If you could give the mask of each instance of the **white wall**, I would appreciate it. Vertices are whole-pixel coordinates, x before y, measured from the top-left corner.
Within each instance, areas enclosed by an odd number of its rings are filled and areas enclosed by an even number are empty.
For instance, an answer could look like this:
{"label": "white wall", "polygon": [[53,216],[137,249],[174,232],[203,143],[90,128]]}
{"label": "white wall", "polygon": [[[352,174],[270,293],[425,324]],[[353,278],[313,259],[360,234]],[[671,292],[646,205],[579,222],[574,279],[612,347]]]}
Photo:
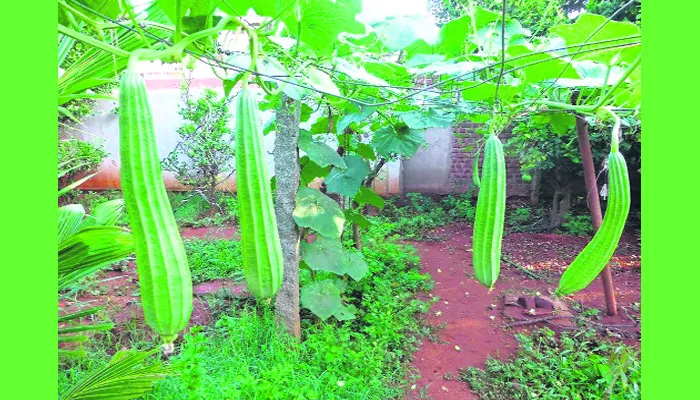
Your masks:
{"label": "white wall", "polygon": [[[72,129],[62,129],[62,138],[74,137],[84,140],[103,144],[109,154],[103,163],[99,174],[81,186],[82,189],[112,189],[120,187],[119,131],[118,116],[113,111],[117,105],[117,101],[101,101],[94,107],[94,115],[85,119],[82,125]],[[151,106],[159,155],[163,159],[171,152],[178,142],[177,128],[184,122],[177,111],[181,101],[179,88],[180,82],[177,72],[156,69],[156,72],[146,74],[149,102]],[[392,162],[384,167],[375,181],[374,188],[381,195],[397,194],[401,192],[401,162]],[[192,80],[191,94],[196,97],[202,93],[205,87],[213,89],[223,96],[223,90],[220,80],[207,78]],[[271,132],[265,136],[266,157],[270,173],[275,174],[272,153],[274,146],[275,133]],[[171,172],[163,172],[167,189],[184,189],[177,181]],[[235,177],[233,176],[222,185],[221,189],[235,190]],[[271,111],[261,112],[262,125],[272,117]],[[235,120],[231,118],[231,128],[235,127]],[[232,114],[235,100],[230,105]],[[115,90],[114,97],[119,96]]]}

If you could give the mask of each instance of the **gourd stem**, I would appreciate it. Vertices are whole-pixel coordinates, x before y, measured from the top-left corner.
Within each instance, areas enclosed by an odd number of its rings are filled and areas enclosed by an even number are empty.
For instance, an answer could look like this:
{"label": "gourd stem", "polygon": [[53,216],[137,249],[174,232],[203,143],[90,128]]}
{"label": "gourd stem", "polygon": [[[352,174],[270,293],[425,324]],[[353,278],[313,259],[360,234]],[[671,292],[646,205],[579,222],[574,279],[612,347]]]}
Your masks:
{"label": "gourd stem", "polygon": [[128,65],[128,70],[133,70],[137,61],[142,60],[146,61],[164,59],[171,56],[177,55],[181,55],[189,44],[195,41],[219,32],[225,28],[227,24],[234,19],[230,17],[223,17],[215,27],[197,32],[184,38],[176,44],[169,48],[162,50],[140,49],[134,50],[131,54]]}
{"label": "gourd stem", "polygon": [[613,128],[611,132],[611,154],[619,151],[620,134],[621,126],[621,122],[619,116],[612,111],[607,107],[601,108],[610,115],[614,119],[614,123]]}

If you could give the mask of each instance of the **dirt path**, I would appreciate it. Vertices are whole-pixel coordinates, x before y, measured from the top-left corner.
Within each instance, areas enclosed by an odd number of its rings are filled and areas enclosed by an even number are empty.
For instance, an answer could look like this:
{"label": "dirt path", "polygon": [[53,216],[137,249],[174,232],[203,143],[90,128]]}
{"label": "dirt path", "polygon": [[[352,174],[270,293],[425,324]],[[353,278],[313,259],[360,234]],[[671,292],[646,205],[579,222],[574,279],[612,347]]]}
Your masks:
{"label": "dirt path", "polygon": [[[513,292],[517,289],[528,289],[547,295],[555,289],[561,271],[587,243],[588,239],[554,235],[515,234],[507,236],[504,240],[503,251],[516,261],[531,267],[536,273],[551,275],[554,279],[553,283],[532,279],[522,272],[503,264],[500,279],[491,293],[468,274],[472,272],[471,259],[471,227],[464,225],[457,225],[441,229],[438,233],[448,239],[438,242],[413,242],[420,254],[422,271],[430,273],[437,284],[430,295],[440,299],[432,307],[426,319],[429,325],[445,327],[437,332],[438,341],[425,340],[414,358],[413,367],[422,376],[408,398],[441,400],[446,399],[479,399],[470,390],[468,385],[458,380],[459,370],[470,366],[483,368],[488,357],[507,359],[517,352],[517,345],[512,330],[504,329],[500,326],[511,321],[503,316],[503,294]],[[633,237],[626,237],[615,258],[623,267],[614,268],[619,304],[626,307],[640,300],[639,249]],[[572,298],[588,307],[603,309],[604,301],[601,284],[597,279],[592,285]],[[614,324],[629,324],[630,320],[623,314],[617,317],[603,317],[599,322]]]}

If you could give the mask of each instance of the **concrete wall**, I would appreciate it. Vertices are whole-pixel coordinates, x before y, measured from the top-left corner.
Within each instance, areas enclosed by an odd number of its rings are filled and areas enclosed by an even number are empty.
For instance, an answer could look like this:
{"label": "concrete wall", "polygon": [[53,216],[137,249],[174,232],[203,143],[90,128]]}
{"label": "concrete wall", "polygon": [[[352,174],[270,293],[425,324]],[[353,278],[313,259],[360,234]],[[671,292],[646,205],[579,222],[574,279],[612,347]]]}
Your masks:
{"label": "concrete wall", "polygon": [[[60,134],[63,139],[73,137],[80,139],[103,144],[108,154],[100,169],[99,174],[81,185],[81,189],[98,190],[120,188],[120,172],[118,115],[114,112],[117,101],[99,101],[94,109],[94,115],[84,120],[83,124],[72,129],[62,128]],[[151,107],[160,159],[164,158],[171,152],[178,142],[177,128],[184,122],[178,113],[180,102],[180,79],[177,72],[161,72],[156,69],[156,73],[146,73],[149,100]],[[373,187],[381,195],[401,194],[401,165],[399,161],[386,164],[375,181]],[[218,78],[205,77],[191,81],[191,94],[197,97],[206,88],[212,89],[223,95],[223,89]],[[266,157],[270,173],[274,174],[274,164],[272,153],[276,133],[272,132],[265,136]],[[173,190],[181,190],[186,188],[179,184],[172,173],[164,171],[164,178],[167,188]],[[231,177],[219,187],[224,190],[235,190],[235,175]],[[263,124],[273,116],[271,111],[260,112]],[[232,128],[236,125],[232,117],[230,123]],[[119,96],[115,91],[114,96]]]}
{"label": "concrete wall", "polygon": [[450,168],[452,157],[452,129],[429,129],[425,131],[426,145],[420,148],[412,158],[403,161],[403,187],[406,192],[415,192],[441,194],[448,193],[451,191],[449,182],[450,176]]}
{"label": "concrete wall", "polygon": [[[477,150],[475,143],[482,136],[476,133],[477,125],[470,123],[461,123],[453,128],[447,129],[427,129],[426,135],[427,146],[419,149],[411,159],[403,161],[403,173],[402,180],[404,192],[418,192],[430,194],[439,194],[460,193],[468,190],[472,182],[473,159]],[[530,184],[522,182],[518,158],[506,158],[507,170],[507,190],[508,196],[528,196],[530,188]],[[505,132],[499,136],[504,143],[510,136],[510,132]]]}

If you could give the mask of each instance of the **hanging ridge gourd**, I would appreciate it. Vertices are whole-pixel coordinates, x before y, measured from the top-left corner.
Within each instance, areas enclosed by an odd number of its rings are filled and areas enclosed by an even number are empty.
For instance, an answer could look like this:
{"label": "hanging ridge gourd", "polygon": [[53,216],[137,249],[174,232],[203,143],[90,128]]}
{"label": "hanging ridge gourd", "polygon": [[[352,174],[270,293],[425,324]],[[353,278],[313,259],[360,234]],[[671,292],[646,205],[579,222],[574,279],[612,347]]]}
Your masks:
{"label": "hanging ridge gourd", "polygon": [[163,340],[163,352],[169,355],[174,349],[173,342],[188,323],[192,312],[192,283],[184,246],[175,221],[164,184],[151,113],[144,79],[130,67],[121,78],[119,101],[120,110],[119,115],[121,169],[121,186],[135,244],[136,258],[144,316],[147,323]]}
{"label": "hanging ridge gourd", "polygon": [[491,290],[499,275],[500,271],[501,248],[506,200],[506,166],[501,142],[496,135],[492,134],[486,141],[482,166],[473,233],[473,266],[476,279]]}
{"label": "hanging ridge gourd", "polygon": [[236,127],[235,131],[236,149],[236,180],[243,264],[246,282],[249,290],[258,298],[263,299],[272,298],[281,287],[283,275],[283,255],[279,235],[264,150],[263,133],[261,127],[257,100],[254,93],[247,87],[247,82],[244,82],[242,91],[238,95],[236,106]]}
{"label": "hanging ridge gourd", "polygon": [[611,150],[608,156],[608,202],[601,226],[592,239],[565,271],[561,278],[556,293],[560,295],[568,295],[576,292],[588,286],[600,273],[612,257],[623,232],[630,208],[630,188],[628,171],[625,159],[619,151],[619,132],[620,128],[619,119],[614,115],[616,122],[611,136]]}

